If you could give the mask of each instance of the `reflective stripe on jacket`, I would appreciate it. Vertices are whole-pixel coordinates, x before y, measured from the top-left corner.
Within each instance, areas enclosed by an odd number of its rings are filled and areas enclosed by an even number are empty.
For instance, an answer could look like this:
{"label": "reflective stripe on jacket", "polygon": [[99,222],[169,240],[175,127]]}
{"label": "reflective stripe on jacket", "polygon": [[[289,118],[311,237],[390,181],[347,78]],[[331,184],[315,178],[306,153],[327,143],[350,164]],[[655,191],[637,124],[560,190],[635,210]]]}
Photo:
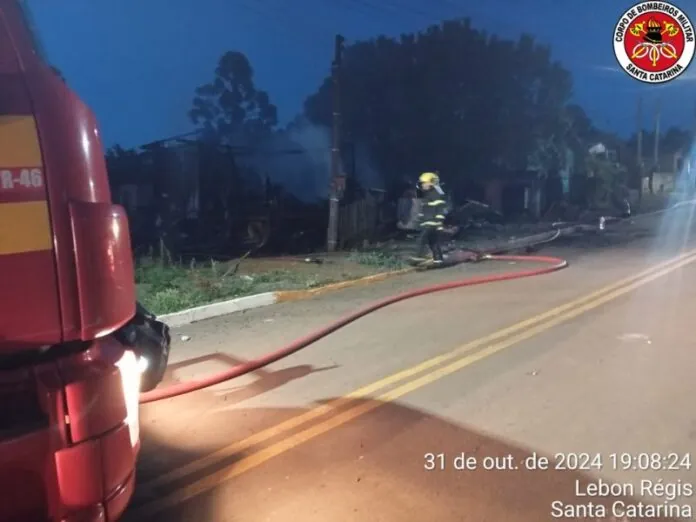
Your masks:
{"label": "reflective stripe on jacket", "polygon": [[443,224],[447,210],[447,202],[444,195],[441,191],[434,188],[424,192],[420,216],[420,227],[434,227],[440,230],[443,228]]}

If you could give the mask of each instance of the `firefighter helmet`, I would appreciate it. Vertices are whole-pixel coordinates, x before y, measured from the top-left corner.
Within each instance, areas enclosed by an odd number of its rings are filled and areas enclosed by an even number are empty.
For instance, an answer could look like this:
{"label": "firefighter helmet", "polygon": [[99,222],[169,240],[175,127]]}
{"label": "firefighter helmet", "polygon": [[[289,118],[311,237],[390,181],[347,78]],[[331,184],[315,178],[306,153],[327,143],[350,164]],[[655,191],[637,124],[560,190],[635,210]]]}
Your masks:
{"label": "firefighter helmet", "polygon": [[433,172],[424,172],[426,173],[422,173],[419,177],[419,183],[422,184],[428,183],[437,185],[438,183],[439,185],[439,175]]}

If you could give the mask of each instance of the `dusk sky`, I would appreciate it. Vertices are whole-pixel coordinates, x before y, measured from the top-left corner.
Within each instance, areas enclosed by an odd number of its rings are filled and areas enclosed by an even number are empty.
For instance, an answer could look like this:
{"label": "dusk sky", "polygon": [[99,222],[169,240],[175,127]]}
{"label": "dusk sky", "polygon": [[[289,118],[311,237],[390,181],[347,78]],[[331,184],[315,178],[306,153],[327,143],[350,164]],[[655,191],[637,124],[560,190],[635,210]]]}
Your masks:
{"label": "dusk sky", "polygon": [[[476,27],[513,39],[525,31],[552,45],[554,56],[574,73],[576,101],[582,105],[597,125],[626,135],[635,128],[637,94],[643,93],[645,101],[645,127],[652,125],[652,113],[658,97],[663,98],[663,125],[693,126],[696,97],[696,65],[679,79],[662,86],[643,85],[618,70],[612,47],[612,32],[620,14],[635,2],[596,0],[488,0],[480,3],[469,0],[199,0],[31,0],[35,20],[51,61],[63,72],[69,83],[94,110],[100,122],[107,147],[117,143],[129,147],[193,130],[186,116],[195,87],[211,79],[218,57],[228,49],[246,53],[254,67],[257,86],[268,91],[273,102],[278,106],[281,123],[286,123],[300,111],[305,98],[316,90],[328,72],[332,58],[334,33],[342,33],[349,42],[382,34],[393,35],[415,31],[444,19],[469,16]],[[686,12],[696,21],[696,8]]]}

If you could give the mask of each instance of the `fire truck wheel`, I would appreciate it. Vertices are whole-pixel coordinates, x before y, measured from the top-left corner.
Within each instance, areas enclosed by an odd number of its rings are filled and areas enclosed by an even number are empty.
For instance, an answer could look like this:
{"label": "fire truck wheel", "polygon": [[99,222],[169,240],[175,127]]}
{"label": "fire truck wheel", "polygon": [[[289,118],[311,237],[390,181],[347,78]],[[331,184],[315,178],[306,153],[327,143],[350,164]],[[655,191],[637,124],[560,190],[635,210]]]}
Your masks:
{"label": "fire truck wheel", "polygon": [[162,322],[155,319],[146,318],[139,324],[134,325],[136,333],[136,338],[135,345],[139,355],[147,359],[148,365],[141,378],[141,392],[146,392],[156,388],[163,379],[167,368],[171,343],[171,338],[168,326]]}

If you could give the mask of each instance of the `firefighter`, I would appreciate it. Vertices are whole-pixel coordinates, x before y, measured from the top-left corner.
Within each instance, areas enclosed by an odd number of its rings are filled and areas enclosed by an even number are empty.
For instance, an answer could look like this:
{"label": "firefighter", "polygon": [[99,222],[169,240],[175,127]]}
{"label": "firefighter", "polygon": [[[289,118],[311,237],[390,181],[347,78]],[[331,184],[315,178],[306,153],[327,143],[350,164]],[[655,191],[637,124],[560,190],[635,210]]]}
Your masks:
{"label": "firefighter", "polygon": [[421,210],[419,217],[420,235],[418,239],[416,255],[411,260],[416,263],[422,263],[427,261],[426,252],[429,248],[432,255],[432,262],[437,265],[442,264],[444,259],[441,244],[441,239],[447,207],[444,191],[440,187],[438,174],[433,172],[426,172],[419,176],[419,187],[423,193]]}

